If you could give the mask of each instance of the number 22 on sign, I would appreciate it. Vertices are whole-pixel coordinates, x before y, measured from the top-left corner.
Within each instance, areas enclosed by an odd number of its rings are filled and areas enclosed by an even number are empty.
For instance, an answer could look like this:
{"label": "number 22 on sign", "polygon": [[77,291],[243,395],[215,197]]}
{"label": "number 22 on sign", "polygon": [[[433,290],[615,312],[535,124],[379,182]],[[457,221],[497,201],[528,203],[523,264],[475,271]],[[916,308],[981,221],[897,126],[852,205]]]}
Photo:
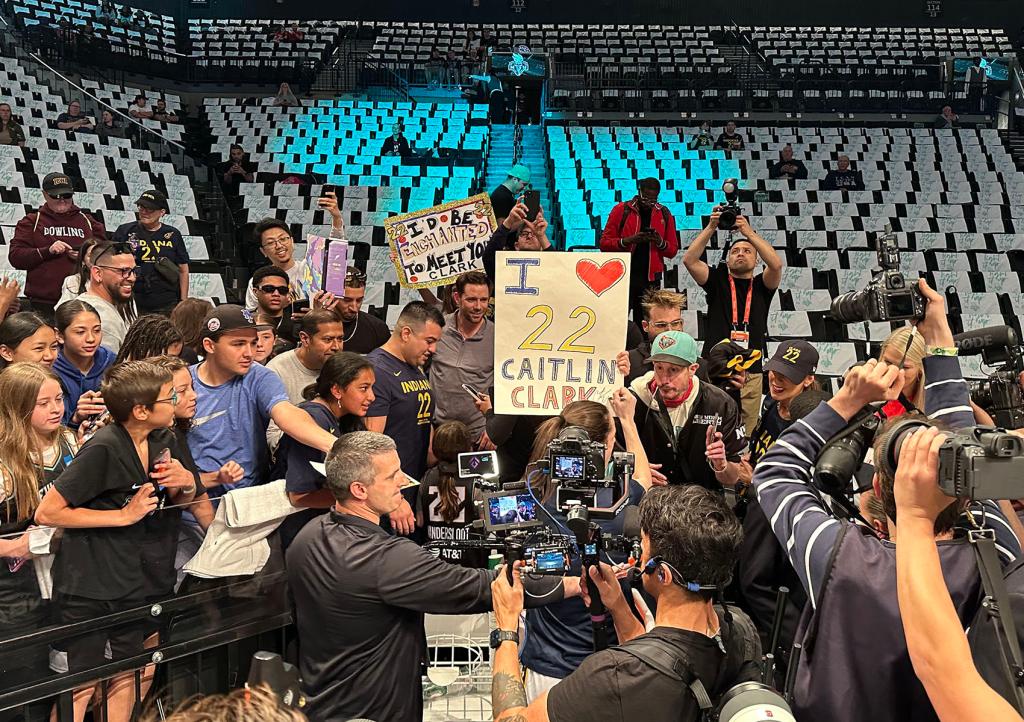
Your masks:
{"label": "number 22 on sign", "polygon": [[[582,316],[586,317],[584,324],[578,329],[565,338],[558,347],[558,351],[564,352],[593,354],[595,350],[594,345],[580,344],[575,343],[592,329],[595,323],[596,317],[594,310],[586,306],[578,306],[569,313],[569,319],[576,319]],[[526,314],[527,319],[537,316],[543,316],[542,322],[518,347],[522,350],[552,351],[552,344],[538,340],[545,331],[551,326],[554,315],[553,309],[548,304],[540,304],[529,309]]]}

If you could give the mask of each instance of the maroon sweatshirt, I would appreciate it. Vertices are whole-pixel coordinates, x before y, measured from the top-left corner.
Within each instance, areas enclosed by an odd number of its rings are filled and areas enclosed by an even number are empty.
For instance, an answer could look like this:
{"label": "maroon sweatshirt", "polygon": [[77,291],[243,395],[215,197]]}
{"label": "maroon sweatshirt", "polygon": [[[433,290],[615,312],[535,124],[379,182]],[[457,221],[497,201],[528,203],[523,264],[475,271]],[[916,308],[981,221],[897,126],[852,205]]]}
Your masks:
{"label": "maroon sweatshirt", "polygon": [[66,214],[54,214],[44,203],[36,213],[27,214],[17,225],[9,249],[9,262],[13,268],[27,270],[24,294],[30,299],[53,305],[59,300],[64,279],[75,271],[75,262],[68,253],[54,254],[48,249],[55,241],[64,241],[77,250],[88,237],[106,241],[105,227],[88,213],[75,206]]}

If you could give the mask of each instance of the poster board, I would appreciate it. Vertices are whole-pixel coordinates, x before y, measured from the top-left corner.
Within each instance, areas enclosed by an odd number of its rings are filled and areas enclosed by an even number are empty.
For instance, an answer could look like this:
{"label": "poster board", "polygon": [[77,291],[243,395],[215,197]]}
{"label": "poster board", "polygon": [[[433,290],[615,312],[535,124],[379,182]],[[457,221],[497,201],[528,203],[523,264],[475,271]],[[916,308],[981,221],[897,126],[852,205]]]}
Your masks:
{"label": "poster board", "polygon": [[394,263],[398,277],[404,288],[429,288],[451,283],[458,275],[473,270],[483,270],[483,250],[497,226],[488,194],[484,193],[457,201],[453,201],[414,212],[388,218],[384,223],[389,244],[394,251]]}
{"label": "poster board", "polygon": [[303,298],[313,299],[314,294],[322,290],[329,291],[337,295],[344,295],[344,282],[348,261],[348,241],[327,238],[312,234],[306,236],[307,244],[305,258],[301,261],[297,282]]}
{"label": "poster board", "polygon": [[495,288],[495,412],[501,414],[558,415],[564,407],[575,400],[592,400],[604,404],[615,390],[624,384],[616,364],[616,355],[625,349],[627,323],[630,253],[579,254],[570,252],[502,252],[497,254]]}

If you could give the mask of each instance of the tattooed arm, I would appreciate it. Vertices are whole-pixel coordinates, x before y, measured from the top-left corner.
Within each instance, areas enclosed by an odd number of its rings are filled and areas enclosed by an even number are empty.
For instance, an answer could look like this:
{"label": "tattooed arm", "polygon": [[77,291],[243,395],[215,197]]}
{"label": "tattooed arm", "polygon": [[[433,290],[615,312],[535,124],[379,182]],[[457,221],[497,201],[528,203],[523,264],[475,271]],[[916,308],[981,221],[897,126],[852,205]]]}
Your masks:
{"label": "tattooed arm", "polygon": [[[503,642],[495,652],[492,663],[493,670],[492,691],[492,707],[495,722],[548,722],[546,693],[528,706],[527,699],[520,671],[518,656],[518,645],[512,640]],[[522,562],[516,562],[513,585],[508,584],[507,577],[503,570],[498,573],[491,585],[493,606],[498,629],[506,631],[517,631],[524,598],[522,583],[518,569]]]}

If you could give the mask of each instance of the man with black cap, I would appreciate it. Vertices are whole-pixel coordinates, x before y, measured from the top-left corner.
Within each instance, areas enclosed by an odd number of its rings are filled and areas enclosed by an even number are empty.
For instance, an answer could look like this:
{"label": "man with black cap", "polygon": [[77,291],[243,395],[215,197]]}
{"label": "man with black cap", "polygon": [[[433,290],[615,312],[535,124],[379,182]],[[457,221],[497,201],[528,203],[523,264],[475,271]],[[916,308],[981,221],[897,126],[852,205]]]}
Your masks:
{"label": "man with black cap", "polygon": [[120,225],[114,233],[114,240],[130,244],[134,250],[138,268],[138,274],[135,282],[134,295],[139,310],[144,313],[158,313],[168,315],[178,302],[188,297],[189,283],[189,255],[181,234],[177,228],[163,223],[162,219],[169,211],[168,200],[164,193],[155,188],[142,193],[136,202],[138,220]]}
{"label": "man with black cap", "polygon": [[[272,419],[282,431],[303,444],[328,452],[336,439],[316,423],[308,413],[289,402],[287,392],[280,378],[273,372],[253,360],[258,328],[253,312],[236,305],[218,306],[206,316],[202,326],[201,341],[205,355],[203,361],[190,368],[197,397],[196,413],[187,439],[197,466],[202,472],[218,470],[229,461],[236,461],[245,473],[236,486],[245,487],[264,483],[269,469],[269,450],[265,433]],[[219,496],[230,490],[227,485],[215,486],[210,483],[209,497]]]}
{"label": "man with black cap", "polygon": [[33,310],[51,317],[55,305],[60,298],[63,280],[74,272],[79,248],[87,238],[106,239],[105,227],[89,213],[76,206],[73,201],[74,188],[70,177],[63,173],[50,173],[44,177],[42,184],[43,202],[37,212],[26,215],[17,225],[9,249],[9,262],[13,268],[27,271],[25,293],[32,303]]}

